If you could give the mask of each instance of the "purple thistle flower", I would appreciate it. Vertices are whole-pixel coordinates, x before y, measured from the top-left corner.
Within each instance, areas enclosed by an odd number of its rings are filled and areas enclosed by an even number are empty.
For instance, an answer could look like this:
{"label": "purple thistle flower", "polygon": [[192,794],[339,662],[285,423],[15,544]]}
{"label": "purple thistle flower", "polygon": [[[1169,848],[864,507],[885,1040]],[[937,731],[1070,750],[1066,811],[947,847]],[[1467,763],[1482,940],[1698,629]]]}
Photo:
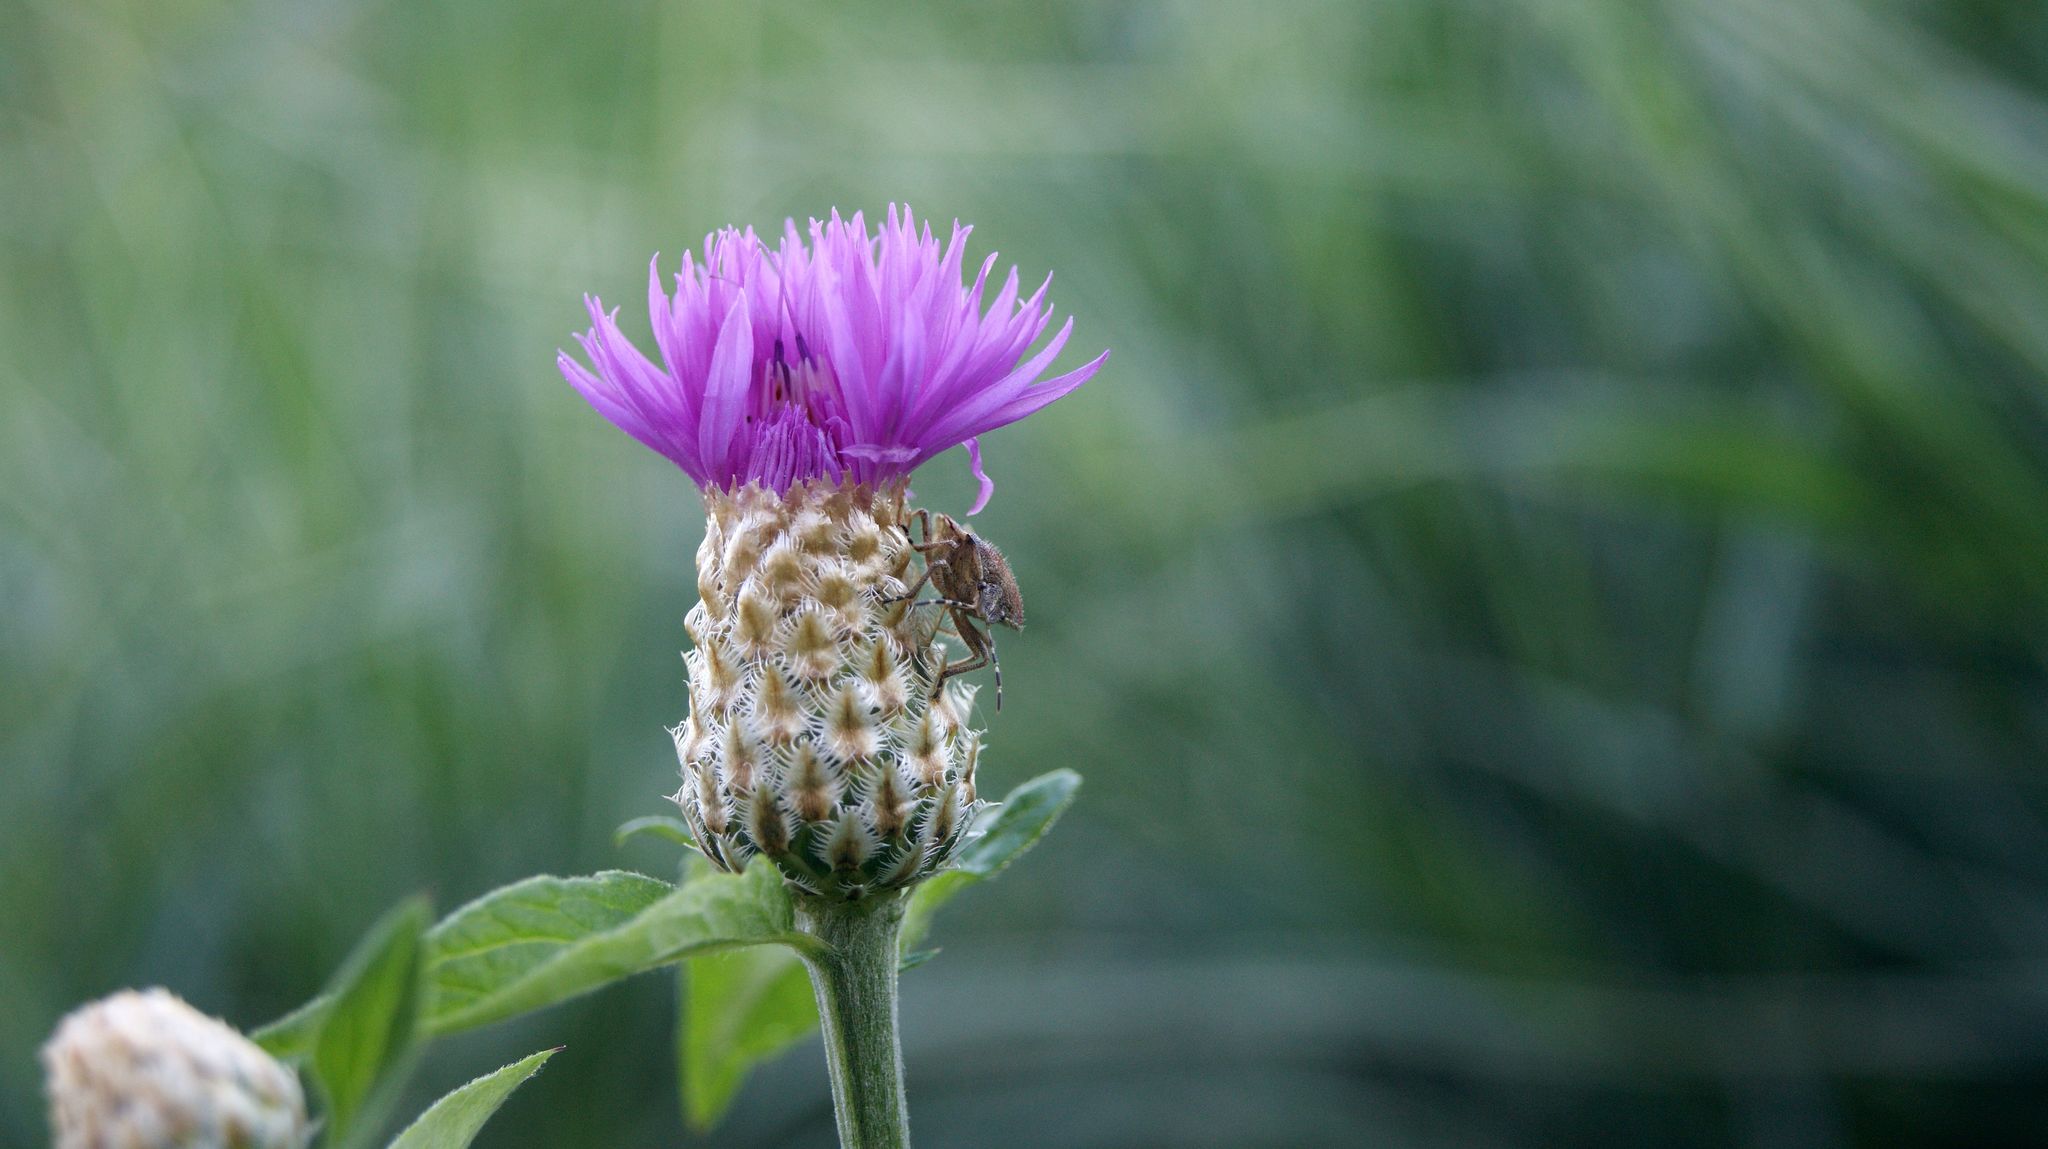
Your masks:
{"label": "purple thistle flower", "polygon": [[591,366],[558,353],[562,374],[606,419],[674,462],[707,491],[757,483],[778,493],[808,479],[899,485],[923,462],[964,442],[981,489],[970,514],[984,507],[994,486],[982,468],[978,436],[1024,417],[1080,386],[1098,371],[1108,352],[1072,372],[1038,381],[1068,339],[1072,318],[1030,359],[1019,362],[1049,324],[1053,308],[1043,302],[1051,278],[1022,301],[1015,267],[984,310],[984,292],[997,256],[989,254],[970,287],[963,286],[962,261],[970,228],[956,224],[943,251],[926,223],[920,231],[909,210],[892,205],[880,234],[870,238],[862,214],[809,223],[808,244],[791,219],[773,251],[752,231],[728,228],[707,237],[701,262],[685,251],[673,296],[663,292],[657,262],[650,263],[649,308],[660,364],[641,354],[595,297],[585,296],[593,327],[578,337]]}

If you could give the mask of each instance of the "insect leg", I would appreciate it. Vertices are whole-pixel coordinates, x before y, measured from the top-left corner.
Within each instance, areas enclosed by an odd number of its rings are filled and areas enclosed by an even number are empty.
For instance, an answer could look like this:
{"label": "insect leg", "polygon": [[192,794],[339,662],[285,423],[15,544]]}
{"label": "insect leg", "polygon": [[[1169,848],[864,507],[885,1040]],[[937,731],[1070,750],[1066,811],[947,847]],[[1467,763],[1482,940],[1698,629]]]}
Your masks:
{"label": "insect leg", "polygon": [[[928,509],[919,508],[906,517],[902,524],[902,528],[912,547],[921,550],[931,544],[931,532]],[[920,524],[925,542],[921,544],[917,543],[910,530],[910,523],[914,520]]]}
{"label": "insect leg", "polygon": [[959,663],[946,662],[942,667],[940,674],[933,684],[933,693],[935,697],[945,682],[952,677],[989,665],[989,656],[986,650],[981,650],[972,658]]}
{"label": "insect leg", "polygon": [[[974,604],[946,598],[935,598],[933,599],[920,600],[912,605],[913,610],[918,607],[936,605],[962,609],[971,611],[975,609]],[[884,601],[892,602],[901,600],[891,599]]]}
{"label": "insect leg", "polygon": [[945,560],[928,560],[926,568],[903,594],[880,599],[879,602],[885,605],[913,598],[932,576],[932,569],[936,566],[946,566]]}
{"label": "insect leg", "polygon": [[991,644],[987,634],[974,625],[973,618],[965,604],[949,604],[951,618],[960,637],[974,657],[958,664],[944,663],[932,686],[934,698],[950,677],[989,665]]}

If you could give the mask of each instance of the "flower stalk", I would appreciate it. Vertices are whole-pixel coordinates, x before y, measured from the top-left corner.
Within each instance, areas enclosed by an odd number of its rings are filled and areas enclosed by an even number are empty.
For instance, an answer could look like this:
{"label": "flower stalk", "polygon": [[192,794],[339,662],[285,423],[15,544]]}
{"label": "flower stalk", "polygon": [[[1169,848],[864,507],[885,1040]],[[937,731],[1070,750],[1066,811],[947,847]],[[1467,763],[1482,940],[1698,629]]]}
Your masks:
{"label": "flower stalk", "polygon": [[910,1142],[898,1024],[899,939],[907,895],[893,892],[853,901],[804,895],[796,899],[798,928],[824,945],[804,955],[818,1003],[841,1149],[907,1149]]}

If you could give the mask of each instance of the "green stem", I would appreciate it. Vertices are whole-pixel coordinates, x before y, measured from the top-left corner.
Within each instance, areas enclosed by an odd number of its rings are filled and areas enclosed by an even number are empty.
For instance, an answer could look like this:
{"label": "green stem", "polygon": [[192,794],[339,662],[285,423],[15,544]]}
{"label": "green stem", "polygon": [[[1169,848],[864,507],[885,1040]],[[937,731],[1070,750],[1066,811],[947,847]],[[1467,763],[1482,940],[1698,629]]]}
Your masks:
{"label": "green stem", "polygon": [[897,1018],[898,942],[906,899],[899,891],[851,901],[798,896],[795,920],[800,930],[824,944],[805,956],[819,1008],[842,1149],[909,1149],[909,1136]]}

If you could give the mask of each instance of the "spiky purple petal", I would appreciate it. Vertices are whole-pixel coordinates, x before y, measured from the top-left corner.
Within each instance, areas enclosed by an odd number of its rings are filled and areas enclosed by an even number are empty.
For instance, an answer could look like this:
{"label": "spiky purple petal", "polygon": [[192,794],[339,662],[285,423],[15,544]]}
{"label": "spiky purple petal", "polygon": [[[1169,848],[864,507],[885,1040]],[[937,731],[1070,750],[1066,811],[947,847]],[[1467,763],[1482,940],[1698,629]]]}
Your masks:
{"label": "spiky purple petal", "polygon": [[605,418],[675,463],[705,489],[731,489],[753,481],[778,492],[811,478],[899,485],[921,463],[964,442],[980,489],[973,511],[985,505],[993,486],[982,467],[978,435],[1026,416],[1088,381],[1107,358],[1107,352],[1075,371],[1040,382],[1072,332],[1071,318],[1034,356],[1019,362],[1047,328],[1054,312],[1043,302],[1051,277],[1022,301],[1014,267],[985,309],[982,300],[996,256],[984,259],[971,287],[962,285],[966,241],[972,229],[956,222],[944,245],[905,208],[892,207],[872,237],[862,214],[811,221],[805,232],[788,220],[773,251],[751,230],[726,229],[707,237],[701,261],[685,251],[673,294],[663,291],[657,261],[650,264],[648,300],[659,365],[640,353],[594,296],[586,301],[593,326],[578,338],[590,366],[560,353],[561,374]]}

